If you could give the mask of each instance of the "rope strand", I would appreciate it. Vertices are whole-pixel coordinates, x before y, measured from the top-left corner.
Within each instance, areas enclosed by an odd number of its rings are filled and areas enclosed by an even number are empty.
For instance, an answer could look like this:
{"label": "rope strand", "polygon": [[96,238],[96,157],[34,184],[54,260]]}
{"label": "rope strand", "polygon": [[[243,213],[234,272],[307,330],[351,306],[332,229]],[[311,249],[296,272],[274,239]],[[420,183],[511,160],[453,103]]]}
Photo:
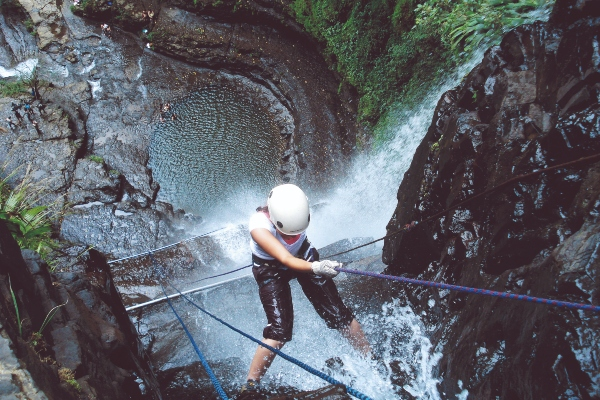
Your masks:
{"label": "rope strand", "polygon": [[257,339],[224,321],[201,307],[181,292],[173,285],[169,283],[173,289],[180,293],[181,298],[182,297],[192,305],[207,315],[224,325],[236,332],[275,353],[286,360],[293,363],[312,374],[317,376],[331,384],[344,386],[348,393],[361,400],[370,400],[369,397],[348,386],[324,373],[313,368],[304,363]]}
{"label": "rope strand", "polygon": [[367,276],[384,279],[425,286],[451,290],[478,294],[511,299],[520,300],[562,307],[572,308],[600,312],[600,306],[588,305],[589,304],[567,302],[511,293],[505,292],[501,292],[490,290],[442,283],[397,276],[381,274],[371,272],[348,269],[336,267],[335,269],[340,272]]}
{"label": "rope strand", "polygon": [[[219,395],[222,400],[229,400],[221,385],[204,356],[197,345],[182,319],[176,311],[170,299],[167,295],[164,287],[161,281],[160,285],[164,295],[171,309],[181,325],[200,360],[212,383],[215,389]],[[156,270],[158,266],[152,252],[149,253],[153,265]]]}

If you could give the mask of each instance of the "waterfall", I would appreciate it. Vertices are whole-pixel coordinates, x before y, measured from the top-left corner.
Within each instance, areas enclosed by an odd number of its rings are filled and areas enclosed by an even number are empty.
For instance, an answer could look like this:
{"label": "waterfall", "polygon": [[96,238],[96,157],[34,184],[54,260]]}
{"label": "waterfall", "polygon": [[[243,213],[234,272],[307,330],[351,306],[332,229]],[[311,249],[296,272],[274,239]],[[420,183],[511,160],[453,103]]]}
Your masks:
{"label": "waterfall", "polygon": [[33,58],[22,62],[13,68],[8,69],[0,66],[0,77],[5,78],[14,76],[19,77],[23,77],[28,78],[32,73],[36,67],[38,63],[38,59]]}
{"label": "waterfall", "polygon": [[[337,331],[328,329],[323,321],[316,313],[296,282],[291,281],[295,313],[294,339],[283,348],[284,352],[300,360],[371,397],[380,400],[410,396],[426,399],[436,400],[441,397],[437,390],[438,379],[435,372],[441,353],[433,349],[420,315],[415,315],[410,306],[401,304],[392,293],[369,293],[368,300],[348,303],[361,323],[372,346],[381,357],[388,370],[380,370],[372,361],[363,359]],[[390,139],[376,148],[357,156],[346,181],[331,190],[327,197],[311,200],[311,204],[322,203],[314,211],[308,236],[318,248],[341,239],[363,236],[381,237],[396,205],[396,191],[417,147],[428,129],[438,100],[444,92],[456,86],[461,78],[483,57],[480,51],[444,81],[431,90],[419,107],[395,113],[397,123],[390,133]],[[243,381],[256,347],[254,343],[225,327],[182,302],[180,306],[193,327],[193,335],[203,347],[209,360],[219,360],[216,373],[225,380],[226,384],[234,387]],[[266,321],[254,279],[247,277],[194,295],[194,299],[211,312],[249,334],[260,339]],[[288,386],[311,390],[327,385],[323,380],[278,357],[262,380],[266,387]],[[245,225],[230,225],[226,232],[215,235],[214,241],[229,258],[239,264],[228,266],[223,271],[249,263]],[[184,346],[172,354],[166,368],[182,365],[195,361],[195,356]],[[353,289],[351,278],[341,275],[336,279],[342,297],[348,302],[348,296]],[[337,368],[328,367],[328,360],[338,358],[344,366]],[[242,270],[236,276],[248,274],[250,270]],[[223,360],[234,360],[235,368]]]}
{"label": "waterfall", "polygon": [[313,214],[308,232],[312,242],[319,248],[344,238],[369,236],[376,238],[384,236],[386,232],[385,228],[390,219],[397,204],[396,194],[404,175],[410,164],[416,149],[425,135],[431,123],[435,107],[442,94],[456,86],[462,78],[481,61],[484,50],[480,50],[444,80],[431,89],[419,105],[408,110],[397,110],[391,114],[396,123],[391,125],[386,136],[391,139],[357,156],[352,165],[346,181],[329,191],[328,195],[320,199],[311,200],[314,205],[315,201],[323,204]]}

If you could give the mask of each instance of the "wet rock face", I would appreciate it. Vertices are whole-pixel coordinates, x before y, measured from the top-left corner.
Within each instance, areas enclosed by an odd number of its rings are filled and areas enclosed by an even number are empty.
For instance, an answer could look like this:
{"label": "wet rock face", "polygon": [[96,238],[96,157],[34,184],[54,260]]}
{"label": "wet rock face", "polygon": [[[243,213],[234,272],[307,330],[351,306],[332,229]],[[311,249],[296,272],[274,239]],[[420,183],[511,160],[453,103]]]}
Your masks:
{"label": "wet rock face", "polygon": [[[4,224],[0,224],[0,314],[2,318],[0,346],[3,353],[1,373],[4,378],[1,393],[29,399],[49,398],[54,399],[73,399],[88,398],[107,399],[160,398],[158,385],[132,325],[113,284],[108,267],[102,257],[96,251],[78,266],[80,272],[49,275],[48,268],[33,251],[24,251],[23,255]],[[53,308],[62,304],[54,315],[42,329],[46,317]],[[12,288],[18,307],[19,319],[16,314],[11,293]],[[71,378],[64,378],[65,368],[71,372]],[[145,394],[140,389],[140,382],[145,389]],[[18,320],[23,324],[19,330]],[[5,385],[7,380],[13,384]]]}
{"label": "wet rock face", "polygon": [[[77,11],[82,15],[117,24],[128,30],[138,32],[143,28],[150,30],[147,37],[153,51],[201,67],[222,71],[243,77],[267,89],[275,100],[271,108],[287,147],[281,158],[281,178],[283,182],[292,181],[314,190],[321,190],[341,176],[356,139],[357,129],[355,111],[351,105],[353,96],[344,86],[341,91],[337,77],[329,70],[315,43],[285,12],[285,4],[277,2],[243,2],[175,1],[165,4],[114,0],[111,7],[103,0],[92,2]],[[154,17],[144,17],[151,10]],[[255,90],[248,84],[248,94]]]}
{"label": "wet rock face", "polygon": [[[481,64],[469,74],[462,85],[446,93],[439,102],[431,126],[398,190],[398,206],[388,226],[389,234],[411,220],[423,220],[517,176],[600,153],[600,67],[597,37],[600,32],[599,11],[586,2],[559,1],[548,25],[536,24],[519,28],[505,36],[500,46],[488,50]],[[408,233],[402,233],[386,240],[383,258],[390,272],[412,274],[429,280],[596,305],[600,304],[600,293],[596,281],[600,267],[598,251],[600,224],[600,164],[596,158],[594,162],[584,162],[521,180],[447,212]],[[600,318],[592,312],[579,312],[523,302],[410,287],[409,292],[416,304],[428,311],[427,301],[433,297],[438,309],[425,319],[439,327],[433,337],[444,355],[440,363],[441,390],[447,397],[466,388],[474,398],[554,398],[571,395],[582,398],[600,394],[600,385],[596,366],[598,339],[589,333],[598,329]]]}

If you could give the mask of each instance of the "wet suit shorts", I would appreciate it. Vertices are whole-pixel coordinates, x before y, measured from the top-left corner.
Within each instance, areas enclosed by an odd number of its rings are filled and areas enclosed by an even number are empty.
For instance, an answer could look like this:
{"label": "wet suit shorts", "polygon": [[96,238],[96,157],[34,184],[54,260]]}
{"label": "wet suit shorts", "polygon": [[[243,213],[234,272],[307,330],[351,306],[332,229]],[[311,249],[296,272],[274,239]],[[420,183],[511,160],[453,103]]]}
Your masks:
{"label": "wet suit shorts", "polygon": [[[268,323],[263,332],[263,338],[285,342],[290,341],[292,337],[293,323],[293,307],[289,280],[297,279],[303,291],[317,312],[324,320],[329,328],[334,329],[347,328],[354,318],[352,312],[343,303],[332,279],[310,273],[298,272],[284,266],[276,260],[265,260],[253,255],[253,273],[259,287],[260,298],[267,316]],[[307,261],[319,261],[318,251],[312,246],[309,241],[305,240],[300,249],[297,257],[302,258]]]}

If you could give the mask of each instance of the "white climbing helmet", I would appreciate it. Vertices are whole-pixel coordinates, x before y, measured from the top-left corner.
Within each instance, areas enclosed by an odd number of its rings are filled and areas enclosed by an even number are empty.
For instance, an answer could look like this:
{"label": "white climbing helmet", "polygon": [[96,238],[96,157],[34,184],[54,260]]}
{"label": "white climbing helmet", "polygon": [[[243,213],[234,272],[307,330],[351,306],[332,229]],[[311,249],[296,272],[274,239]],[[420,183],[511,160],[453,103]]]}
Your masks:
{"label": "white climbing helmet", "polygon": [[272,189],[268,197],[267,204],[271,221],[276,227],[281,232],[288,235],[296,235],[305,231],[309,225],[310,219],[310,211],[307,197],[303,191],[297,186],[292,184],[283,184]]}

